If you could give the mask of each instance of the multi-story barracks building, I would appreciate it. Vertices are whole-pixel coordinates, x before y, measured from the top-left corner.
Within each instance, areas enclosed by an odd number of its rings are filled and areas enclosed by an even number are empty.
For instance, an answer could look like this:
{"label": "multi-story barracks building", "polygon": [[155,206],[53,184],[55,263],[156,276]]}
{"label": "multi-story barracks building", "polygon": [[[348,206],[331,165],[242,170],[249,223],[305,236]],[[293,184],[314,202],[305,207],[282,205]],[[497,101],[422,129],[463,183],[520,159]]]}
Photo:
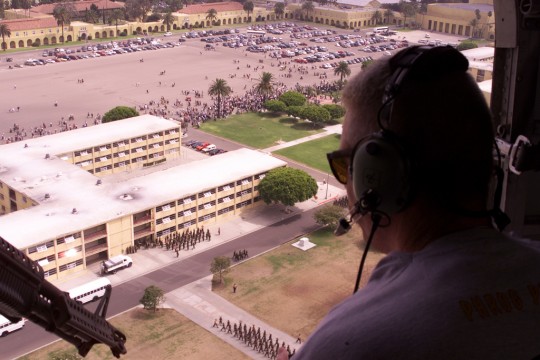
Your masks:
{"label": "multi-story barracks building", "polygon": [[233,216],[253,206],[261,203],[257,185],[269,170],[285,166],[285,162],[258,151],[242,149],[210,157],[187,156],[192,150],[182,149],[180,125],[176,122],[148,115],[132,118],[0,146],[0,231],[0,236],[24,252],[43,267],[46,276],[55,279],[80,271],[91,264],[125,252],[128,247],[145,241],[156,240],[169,234],[215,222],[227,216]]}

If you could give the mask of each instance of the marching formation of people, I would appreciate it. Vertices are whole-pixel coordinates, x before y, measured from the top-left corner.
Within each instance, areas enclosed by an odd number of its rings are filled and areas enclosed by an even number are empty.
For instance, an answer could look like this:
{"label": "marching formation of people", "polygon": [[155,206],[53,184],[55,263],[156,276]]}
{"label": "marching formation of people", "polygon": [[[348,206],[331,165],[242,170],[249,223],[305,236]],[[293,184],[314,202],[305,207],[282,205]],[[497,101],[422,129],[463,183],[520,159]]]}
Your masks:
{"label": "marching formation of people", "polygon": [[245,249],[237,251],[235,251],[233,253],[233,259],[235,262],[243,260],[247,258],[248,256],[248,251]]}
{"label": "marching formation of people", "polygon": [[266,330],[261,331],[260,327],[255,328],[255,324],[249,327],[241,322],[231,324],[230,320],[224,321],[220,315],[219,319],[214,320],[213,328],[217,328],[233,336],[243,342],[254,350],[270,359],[276,359],[278,354],[280,347],[286,348],[289,359],[295,354],[296,350],[285,344],[285,342],[280,343],[278,338],[273,339],[272,334],[267,334]]}

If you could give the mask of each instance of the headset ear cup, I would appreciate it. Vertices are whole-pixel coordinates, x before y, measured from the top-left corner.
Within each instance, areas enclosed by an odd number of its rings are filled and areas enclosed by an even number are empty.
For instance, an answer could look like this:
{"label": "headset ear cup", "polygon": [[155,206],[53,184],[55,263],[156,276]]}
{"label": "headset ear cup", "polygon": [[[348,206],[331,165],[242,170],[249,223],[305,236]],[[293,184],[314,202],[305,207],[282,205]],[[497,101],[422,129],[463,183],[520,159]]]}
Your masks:
{"label": "headset ear cup", "polygon": [[354,193],[359,205],[363,211],[372,212],[376,210],[390,215],[403,210],[410,201],[412,196],[411,183],[411,164],[403,146],[394,134],[386,130],[373,134],[360,141],[355,150],[351,162],[351,175]]}

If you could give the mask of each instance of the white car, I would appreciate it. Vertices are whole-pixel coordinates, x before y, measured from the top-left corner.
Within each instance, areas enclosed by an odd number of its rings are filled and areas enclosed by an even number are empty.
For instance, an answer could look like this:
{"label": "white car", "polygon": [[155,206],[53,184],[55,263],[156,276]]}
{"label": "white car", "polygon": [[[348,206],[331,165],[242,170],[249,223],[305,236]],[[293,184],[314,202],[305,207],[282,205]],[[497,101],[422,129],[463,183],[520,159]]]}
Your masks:
{"label": "white car", "polygon": [[174,35],[170,32],[166,32],[163,36],[168,37]]}

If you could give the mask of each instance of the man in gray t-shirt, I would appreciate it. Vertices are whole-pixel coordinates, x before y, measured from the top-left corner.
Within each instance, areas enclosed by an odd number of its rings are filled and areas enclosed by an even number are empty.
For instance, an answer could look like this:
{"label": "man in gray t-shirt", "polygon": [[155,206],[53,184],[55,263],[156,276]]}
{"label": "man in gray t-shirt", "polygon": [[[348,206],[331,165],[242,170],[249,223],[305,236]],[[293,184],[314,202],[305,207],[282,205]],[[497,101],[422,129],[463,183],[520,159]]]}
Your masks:
{"label": "man in gray t-shirt", "polygon": [[490,113],[480,90],[468,72],[468,62],[457,50],[447,47],[412,47],[374,63],[348,82],[343,94],[346,113],[339,150],[328,155],[331,168],[337,179],[346,186],[351,212],[349,221],[341,221],[341,231],[356,222],[361,227],[368,245],[388,254],[375,268],[366,286],[334,308],[302,346],[293,359],[532,359],[540,355],[540,244],[508,237],[494,229],[504,226],[496,198],[494,211],[486,210],[494,171],[492,153],[494,142]]}

